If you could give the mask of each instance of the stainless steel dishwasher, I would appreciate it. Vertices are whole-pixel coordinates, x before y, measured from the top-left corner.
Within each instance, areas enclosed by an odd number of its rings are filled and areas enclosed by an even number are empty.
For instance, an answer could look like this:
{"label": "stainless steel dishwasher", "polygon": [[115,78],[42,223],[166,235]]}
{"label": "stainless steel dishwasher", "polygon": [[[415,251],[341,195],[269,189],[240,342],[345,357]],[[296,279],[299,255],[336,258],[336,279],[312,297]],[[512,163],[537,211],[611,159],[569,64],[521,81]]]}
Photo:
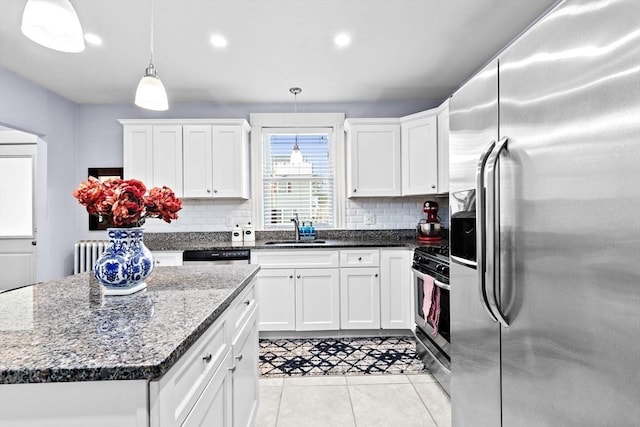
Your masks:
{"label": "stainless steel dishwasher", "polygon": [[218,250],[187,250],[183,252],[183,265],[206,264],[224,265],[235,264],[248,264],[250,261],[250,251],[243,249],[220,249]]}

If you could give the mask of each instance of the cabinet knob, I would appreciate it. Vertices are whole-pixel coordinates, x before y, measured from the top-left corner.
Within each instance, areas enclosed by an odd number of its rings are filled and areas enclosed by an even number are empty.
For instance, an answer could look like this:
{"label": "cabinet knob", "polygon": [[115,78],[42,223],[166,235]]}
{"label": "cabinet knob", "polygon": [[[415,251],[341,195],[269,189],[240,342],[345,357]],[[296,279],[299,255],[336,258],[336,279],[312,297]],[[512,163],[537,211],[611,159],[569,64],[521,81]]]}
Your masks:
{"label": "cabinet knob", "polygon": [[290,279],[294,279],[292,278],[295,276],[291,275],[289,277]]}
{"label": "cabinet knob", "polygon": [[432,185],[431,188],[434,189],[436,188],[436,185]]}
{"label": "cabinet knob", "polygon": [[374,277],[378,277],[378,276],[377,272],[375,275],[374,273]]}
{"label": "cabinet knob", "polygon": [[251,301],[249,300],[245,300],[244,303],[246,305],[250,305]]}
{"label": "cabinet knob", "polygon": [[362,257],[360,257],[359,256],[358,261],[362,261]]}
{"label": "cabinet knob", "polygon": [[209,189],[206,190],[207,193],[211,193],[211,190]]}
{"label": "cabinet knob", "polygon": [[233,372],[231,373],[236,372],[234,371],[238,368],[236,366],[232,366],[234,367],[229,368],[229,371]]}
{"label": "cabinet knob", "polygon": [[357,189],[354,189],[353,192],[356,193],[357,191]]}
{"label": "cabinet knob", "polygon": [[243,355],[241,354],[240,354],[234,358],[238,361],[241,361],[243,359]]}
{"label": "cabinet knob", "polygon": [[34,241],[31,241],[32,246],[36,246],[37,245],[37,241],[36,240],[32,240]]}
{"label": "cabinet knob", "polygon": [[214,193],[217,193],[219,191],[216,189],[214,189]]}
{"label": "cabinet knob", "polygon": [[158,260],[156,260],[155,263],[156,265],[160,265],[162,263]]}
{"label": "cabinet knob", "polygon": [[301,277],[301,275],[297,275],[297,278],[300,279]]}
{"label": "cabinet knob", "polygon": [[211,353],[206,356],[202,357],[203,361],[206,361],[204,362],[209,363],[212,359],[212,355]]}

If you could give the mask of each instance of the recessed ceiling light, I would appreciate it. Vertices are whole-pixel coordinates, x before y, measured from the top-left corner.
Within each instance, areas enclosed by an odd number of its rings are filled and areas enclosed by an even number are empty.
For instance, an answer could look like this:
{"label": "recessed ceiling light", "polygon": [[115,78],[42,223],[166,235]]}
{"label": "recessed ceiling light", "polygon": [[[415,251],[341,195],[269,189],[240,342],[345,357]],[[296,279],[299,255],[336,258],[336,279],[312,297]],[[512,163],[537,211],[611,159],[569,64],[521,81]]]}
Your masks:
{"label": "recessed ceiling light", "polygon": [[334,43],[339,47],[344,47],[348,46],[351,42],[351,38],[348,34],[344,33],[342,33],[337,35],[334,39]]}
{"label": "recessed ceiling light", "polygon": [[98,36],[94,34],[90,33],[85,33],[84,36],[85,41],[90,44],[93,45],[97,46],[101,46],[103,42],[101,38]]}
{"label": "recessed ceiling light", "polygon": [[227,42],[226,38],[220,35],[215,34],[211,36],[210,41],[213,45],[214,46],[218,48],[223,48],[227,46]]}

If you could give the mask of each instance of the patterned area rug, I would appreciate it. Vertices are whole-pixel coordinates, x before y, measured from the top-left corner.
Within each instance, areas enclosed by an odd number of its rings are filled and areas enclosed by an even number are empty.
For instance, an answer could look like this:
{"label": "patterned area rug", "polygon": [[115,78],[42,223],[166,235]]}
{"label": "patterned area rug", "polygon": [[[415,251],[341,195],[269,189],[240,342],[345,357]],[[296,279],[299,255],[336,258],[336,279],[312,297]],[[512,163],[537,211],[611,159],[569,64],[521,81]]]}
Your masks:
{"label": "patterned area rug", "polygon": [[370,337],[372,338],[304,339],[279,339],[275,340],[261,339],[259,361],[261,377],[302,376],[382,374],[413,374],[429,372],[415,353],[416,344],[414,337]]}

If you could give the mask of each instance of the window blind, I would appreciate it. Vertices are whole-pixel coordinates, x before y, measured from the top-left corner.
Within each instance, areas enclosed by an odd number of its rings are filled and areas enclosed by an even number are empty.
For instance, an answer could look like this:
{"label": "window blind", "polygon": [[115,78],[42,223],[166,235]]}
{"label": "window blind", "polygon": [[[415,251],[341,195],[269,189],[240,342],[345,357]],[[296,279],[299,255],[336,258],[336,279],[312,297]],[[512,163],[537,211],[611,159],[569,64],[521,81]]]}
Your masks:
{"label": "window blind", "polygon": [[[291,217],[297,213],[301,224],[312,222],[315,227],[324,228],[334,226],[334,159],[331,141],[331,129],[326,131],[307,133],[300,131],[292,133],[263,132],[263,212],[265,229],[291,228]],[[300,154],[291,152],[297,147]]]}

